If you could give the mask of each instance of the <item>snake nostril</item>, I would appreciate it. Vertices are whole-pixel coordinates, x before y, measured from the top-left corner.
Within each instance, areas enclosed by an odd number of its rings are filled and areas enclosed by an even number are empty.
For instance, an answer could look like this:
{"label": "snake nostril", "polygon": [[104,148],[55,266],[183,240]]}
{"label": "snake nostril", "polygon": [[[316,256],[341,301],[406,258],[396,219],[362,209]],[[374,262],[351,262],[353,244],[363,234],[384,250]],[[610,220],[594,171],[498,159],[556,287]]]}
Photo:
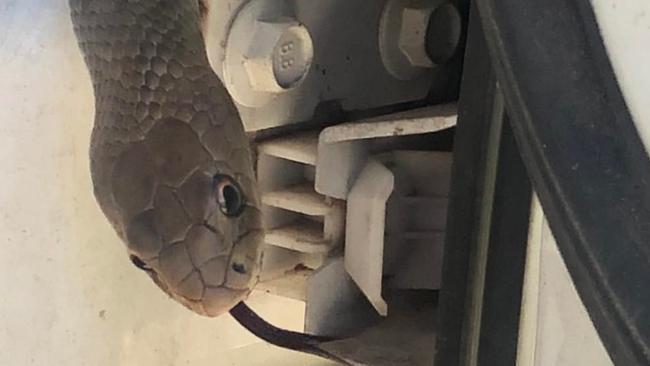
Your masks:
{"label": "snake nostril", "polygon": [[129,257],[132,263],[138,268],[142,270],[147,271],[151,270],[151,268],[142,260],[138,257],[134,255],[130,255],[130,257]]}

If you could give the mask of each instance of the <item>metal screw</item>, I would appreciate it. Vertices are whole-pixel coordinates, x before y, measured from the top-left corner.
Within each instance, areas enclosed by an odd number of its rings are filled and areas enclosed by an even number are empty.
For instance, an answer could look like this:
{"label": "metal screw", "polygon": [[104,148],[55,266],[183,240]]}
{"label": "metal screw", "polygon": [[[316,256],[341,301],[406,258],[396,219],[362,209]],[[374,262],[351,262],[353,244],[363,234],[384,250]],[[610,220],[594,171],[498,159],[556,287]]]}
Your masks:
{"label": "metal screw", "polygon": [[288,18],[283,18],[278,20],[268,21],[257,20],[255,24],[252,38],[244,56],[243,65],[249,80],[252,89],[257,91],[264,92],[278,93],[296,86],[308,73],[313,57],[313,46],[311,38],[306,28],[295,20]]}
{"label": "metal screw", "polygon": [[455,53],[460,39],[461,27],[461,19],[455,7],[445,0],[388,0],[385,6],[379,26],[379,40],[380,52],[385,68],[395,77],[402,80],[411,80],[427,70],[444,63]]}
{"label": "metal screw", "polygon": [[398,47],[404,55],[408,59],[412,66],[421,67],[433,67],[433,63],[426,51],[426,37],[429,20],[434,8],[413,8],[405,7],[402,12],[401,27],[398,39]]}

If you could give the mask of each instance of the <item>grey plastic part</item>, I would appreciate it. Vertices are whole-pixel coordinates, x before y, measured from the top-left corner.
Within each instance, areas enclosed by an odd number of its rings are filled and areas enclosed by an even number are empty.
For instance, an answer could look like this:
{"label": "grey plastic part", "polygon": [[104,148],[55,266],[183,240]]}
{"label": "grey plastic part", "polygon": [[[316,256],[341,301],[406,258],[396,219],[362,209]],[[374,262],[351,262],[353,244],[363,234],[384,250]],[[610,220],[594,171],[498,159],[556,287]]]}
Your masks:
{"label": "grey plastic part", "polygon": [[456,104],[447,104],[411,110],[406,112],[390,114],[366,120],[341,124],[326,128],[319,136],[318,149],[318,156],[316,168],[316,191],[325,195],[341,199],[345,199],[360,170],[364,167],[368,154],[368,140],[381,137],[395,137],[436,132],[453,127],[456,123]]}
{"label": "grey plastic part", "polygon": [[347,203],[345,259],[345,267],[347,271],[380,315],[384,316],[388,315],[388,306],[382,296],[382,286],[384,247],[384,235],[386,208],[386,203],[394,188],[394,177],[392,172],[377,161],[370,160],[361,172],[350,192]]}

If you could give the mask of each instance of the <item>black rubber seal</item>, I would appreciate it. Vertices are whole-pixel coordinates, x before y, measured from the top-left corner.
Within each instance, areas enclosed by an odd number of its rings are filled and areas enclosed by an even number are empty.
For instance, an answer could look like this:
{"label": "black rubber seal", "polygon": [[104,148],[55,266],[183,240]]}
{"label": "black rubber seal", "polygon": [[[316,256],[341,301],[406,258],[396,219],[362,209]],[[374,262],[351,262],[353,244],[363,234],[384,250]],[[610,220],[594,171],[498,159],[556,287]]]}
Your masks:
{"label": "black rubber seal", "polygon": [[528,238],[532,193],[532,187],[510,126],[506,117],[502,128],[500,142],[494,194],[493,198],[489,240],[484,284],[485,288],[482,301],[482,311],[478,355],[478,365],[516,365],[517,351]]}
{"label": "black rubber seal", "polygon": [[469,18],[468,37],[464,57],[464,64],[458,106],[458,120],[454,139],[453,158],[442,272],[442,284],[439,303],[439,324],[435,347],[436,351],[435,365],[455,366],[460,364],[465,345],[463,330],[467,316],[468,295],[471,284],[470,262],[478,240],[478,228],[480,224],[481,198],[484,194],[486,175],[486,158],[490,144],[490,129],[494,114],[500,112],[495,110],[496,80],[488,55],[488,50],[482,32],[476,9],[472,7]]}
{"label": "black rubber seal", "polygon": [[633,123],[608,58],[591,5],[588,0],[485,0],[477,2],[486,38],[497,77],[504,93],[516,138],[525,163],[575,285],[603,342],[616,365],[650,365],[650,192],[650,161]]}

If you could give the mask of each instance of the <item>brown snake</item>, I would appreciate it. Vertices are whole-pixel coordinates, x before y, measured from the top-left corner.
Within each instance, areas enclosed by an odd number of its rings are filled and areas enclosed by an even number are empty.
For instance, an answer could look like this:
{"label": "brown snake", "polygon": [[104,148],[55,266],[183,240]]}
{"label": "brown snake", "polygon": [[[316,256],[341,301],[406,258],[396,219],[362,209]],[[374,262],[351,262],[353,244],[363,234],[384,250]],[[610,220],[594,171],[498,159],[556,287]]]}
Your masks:
{"label": "brown snake", "polygon": [[262,338],[276,345],[341,361],[318,346],[324,338],[286,331],[273,327],[256,316],[243,302],[255,286],[262,263],[263,228],[250,144],[237,111],[226,90],[208,63],[201,27],[205,6],[196,0],[69,0],[74,28],[93,83],[96,113],[90,148],[91,172],[95,196],[103,212],[127,247],[131,261],[150,276],[155,283],[172,298],[193,311],[206,316],[217,316],[229,311],[242,324]]}

